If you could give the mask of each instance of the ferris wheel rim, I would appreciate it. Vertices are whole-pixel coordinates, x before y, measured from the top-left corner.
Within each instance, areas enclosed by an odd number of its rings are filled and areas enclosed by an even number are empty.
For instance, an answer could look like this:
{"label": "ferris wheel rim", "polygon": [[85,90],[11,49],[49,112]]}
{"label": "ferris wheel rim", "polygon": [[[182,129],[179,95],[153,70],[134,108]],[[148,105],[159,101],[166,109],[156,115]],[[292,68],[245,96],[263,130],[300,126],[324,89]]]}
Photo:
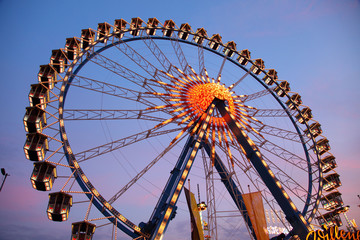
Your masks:
{"label": "ferris wheel rim", "polygon": [[[303,209],[302,214],[306,213],[309,206],[309,201],[311,200],[312,180],[310,160],[306,148],[302,135],[298,126],[293,118],[289,112],[287,108],[277,95],[272,91],[271,91],[269,86],[262,82],[261,79],[251,72],[250,75],[260,83],[265,89],[269,90],[270,93],[276,100],[285,111],[293,124],[301,140],[307,160],[308,164],[308,171],[309,183],[308,190],[309,190],[307,199]],[[67,82],[67,86],[70,86],[72,80],[76,74],[80,71],[82,67],[88,63],[88,61],[96,55],[116,45],[128,42],[143,40],[143,37],[133,37],[135,38],[130,38],[123,40],[117,41],[107,45],[99,49],[91,54],[78,66],[76,68]],[[199,47],[199,44],[186,40],[169,37],[159,36],[147,36],[150,38],[158,40],[177,41],[195,46],[195,47]],[[234,60],[228,57],[224,54],[210,48],[206,46],[201,46],[206,50],[216,54],[221,57],[223,57],[227,60],[239,67],[245,71],[248,70],[243,66]],[[66,88],[64,96],[64,101],[61,107],[64,107],[65,98],[66,96],[67,90]],[[96,41],[93,46],[100,42]],[[90,190],[88,186],[85,190]],[[82,181],[80,177],[79,176],[79,180]]]}
{"label": "ferris wheel rim", "polygon": [[[301,139],[308,165],[308,178],[309,176],[308,196],[302,212],[303,214],[307,212],[307,208],[311,205],[309,203],[311,199],[312,183],[311,166],[310,161],[306,147],[298,126],[284,104],[276,94],[254,74],[250,73],[253,78],[254,78],[268,90],[278,102],[285,111],[295,127],[298,134]],[[68,89],[69,88],[73,78],[81,69],[94,55],[114,46],[115,43],[111,43],[101,48],[87,57],[79,66],[77,66],[67,81],[63,81],[64,90],[62,90],[60,95],[63,99],[59,104],[59,108],[63,110]],[[159,36],[147,36],[153,39],[176,41],[193,45],[194,46],[201,47],[226,59],[242,69],[242,70],[247,71],[247,69],[233,59],[229,58],[220,52],[203,45],[174,37],[171,34],[171,37]],[[61,121],[63,124],[63,113],[59,114],[60,123],[59,127],[61,140],[65,143],[63,148],[67,159],[70,165],[73,166],[75,158],[71,159],[72,151],[66,135],[65,126],[61,126]],[[86,184],[79,173],[82,173],[86,178],[80,167],[75,169],[76,173],[76,178],[81,188],[83,188],[84,192],[92,192],[86,195],[89,197],[94,193],[91,190],[90,185]],[[88,47],[88,48],[81,51],[81,55],[77,59],[78,59],[84,55],[94,46],[102,41],[98,40]],[[129,42],[144,39],[141,37],[130,38],[116,42],[117,44],[121,44],[123,42]],[[309,215],[308,219],[311,219],[315,213],[320,202],[316,201],[316,205],[313,209],[313,213]],[[70,66],[66,73],[66,79],[70,76]],[[78,63],[75,59],[71,64],[71,68]],[[321,188],[319,188],[317,198],[320,198],[321,194]],[[102,208],[107,207],[102,203],[98,203]],[[140,30],[145,31],[146,28],[140,28],[136,30]],[[114,36],[114,34],[107,36],[107,39]],[[321,168],[319,167],[320,176],[321,174]],[[179,29],[172,29],[175,31],[179,31]],[[156,28],[161,30],[164,28]],[[321,185],[321,181],[319,181],[319,185]],[[63,137],[63,133],[66,137]],[[192,35],[196,34],[190,33]],[[315,145],[314,138],[313,140]]]}

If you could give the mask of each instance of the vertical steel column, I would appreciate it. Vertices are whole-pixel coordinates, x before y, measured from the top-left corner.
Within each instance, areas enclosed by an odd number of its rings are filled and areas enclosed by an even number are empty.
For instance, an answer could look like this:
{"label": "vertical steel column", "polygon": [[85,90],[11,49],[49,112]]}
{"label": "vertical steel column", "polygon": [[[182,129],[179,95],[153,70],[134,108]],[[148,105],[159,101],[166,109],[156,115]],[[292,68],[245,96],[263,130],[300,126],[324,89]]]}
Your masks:
{"label": "vertical steel column", "polygon": [[285,214],[286,218],[293,227],[292,234],[296,234],[303,240],[305,240],[308,233],[311,230],[306,220],[298,210],[288,195],[285,191],[280,182],[275,176],[267,164],[263,159],[257,147],[241,128],[237,123],[233,117],[228,111],[225,105],[225,101],[218,101],[216,106],[232,132],[236,138],[237,142],[241,145],[245,152],[248,159],[252,164],[256,170],[267,187],[270,191]]}
{"label": "vertical steel column", "polygon": [[207,203],[208,231],[207,229],[208,234],[213,240],[217,240],[218,238],[217,233],[217,229],[216,208],[215,196],[214,181],[214,176],[213,167],[210,167],[208,161],[205,156],[205,148],[203,148],[202,155],[205,173],[206,183],[206,197]]}
{"label": "vertical steel column", "polygon": [[[228,172],[225,166],[218,155],[215,152],[215,158],[214,165],[216,169],[220,176],[221,180],[225,186],[233,200],[235,204],[238,208],[242,214],[244,219],[248,226],[254,239],[256,240],[257,238],[255,233],[250,219],[245,205],[242,196],[242,194],[237,187],[231,176]],[[203,142],[203,146],[210,158],[211,154],[211,147],[209,143],[207,142]]]}

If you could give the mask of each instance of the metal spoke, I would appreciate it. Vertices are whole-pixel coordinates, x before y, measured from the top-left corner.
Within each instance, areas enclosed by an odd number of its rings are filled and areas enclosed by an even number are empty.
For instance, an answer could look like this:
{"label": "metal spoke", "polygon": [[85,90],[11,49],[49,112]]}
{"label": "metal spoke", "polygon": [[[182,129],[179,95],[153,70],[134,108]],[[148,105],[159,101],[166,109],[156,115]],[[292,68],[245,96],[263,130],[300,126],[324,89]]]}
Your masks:
{"label": "metal spoke", "polygon": [[220,82],[222,71],[226,61],[227,57],[225,56],[224,56],[221,66],[219,70],[217,78],[216,77],[217,82]]}
{"label": "metal spoke", "polygon": [[166,148],[153,160],[142,170],[132,179],[120,190],[112,197],[110,198],[108,202],[111,204],[113,203],[124,193],[143,176],[146,172],[150,170],[152,166],[153,166],[168,152],[179,142],[186,136],[184,136],[178,140],[175,144],[170,145]]}
{"label": "metal spoke", "polygon": [[66,120],[122,120],[137,119],[161,122],[165,121],[168,118],[162,118],[149,115],[149,114],[158,112],[159,111],[154,109],[150,110],[144,109],[146,110],[106,110],[102,109],[96,110],[95,109],[89,110],[81,109],[83,110],[77,109],[65,109],[63,119]]}
{"label": "metal spoke", "polygon": [[132,48],[125,42],[120,43],[122,44],[115,45],[116,48],[130,59],[149,74],[151,77],[156,78],[157,78],[156,74],[158,70],[155,66],[145,59],[142,55],[137,52]]}
{"label": "metal spoke", "polygon": [[[74,77],[72,82],[71,83],[72,86],[74,86],[101,93],[118,97],[134,101],[141,102],[148,106],[153,106],[154,104],[150,101],[144,98],[155,98],[154,94],[150,94],[143,92],[136,91],[132,89],[129,89],[125,88],[115,85],[104,82],[89,78],[77,75],[73,75]],[[150,84],[153,81],[149,81]]]}
{"label": "metal spoke", "polygon": [[235,87],[243,80],[250,74],[251,70],[249,69],[247,73],[246,73],[236,82],[229,87],[229,90],[233,89]]}
{"label": "metal spoke", "polygon": [[265,139],[260,139],[258,136],[254,135],[254,137],[258,139],[257,142],[254,138],[254,143],[260,148],[264,150],[265,150],[271,154],[276,156],[281,159],[287,162],[303,171],[307,172],[307,161],[299,156]]}
{"label": "metal spoke", "polygon": [[[157,80],[161,81],[160,77],[159,76],[160,70],[152,64],[140,54],[132,48],[125,42],[120,43],[122,44],[115,45],[116,48],[130,59],[147,73],[153,78]],[[144,83],[142,87],[143,87],[150,91],[151,92],[157,92],[146,83]],[[164,85],[160,84],[156,85],[156,86],[161,88],[167,92],[169,92],[168,88]],[[156,97],[164,102],[166,102],[166,100],[161,96]],[[154,83],[157,81],[151,81]]]}
{"label": "metal spoke", "polygon": [[[283,109],[248,109],[248,115],[254,117],[258,118],[259,117],[288,117],[287,111]],[[296,113],[296,111],[290,110],[290,115],[295,115]]]}
{"label": "metal spoke", "polygon": [[169,130],[158,131],[159,127],[158,129],[151,129],[129,136],[123,138],[112,142],[83,151],[76,154],[75,155],[76,158],[79,163],[99,156],[116,150],[121,148],[135,143],[149,138],[167,134],[174,132],[181,131],[182,128],[171,129]]}
{"label": "metal spoke", "polygon": [[144,35],[145,31],[142,31],[142,33],[141,38],[142,38],[144,43],[163,67],[164,71],[173,73],[173,74],[178,72],[176,71],[174,71],[172,63],[169,60],[166,56],[161,50],[152,38],[146,34],[145,33]]}
{"label": "metal spoke", "polygon": [[299,136],[296,132],[294,132],[276,127],[263,124],[257,122],[253,122],[254,126],[253,125],[254,129],[255,129],[262,134],[265,134],[280,138],[285,139],[296,142],[301,142],[301,140]]}
{"label": "metal spoke", "polygon": [[199,69],[199,74],[202,76],[206,75],[205,74],[205,67],[204,54],[204,50],[202,45],[199,45],[198,48],[198,53]]}
{"label": "metal spoke", "polygon": [[94,53],[94,56],[89,60],[92,62],[116,74],[122,77],[139,86],[144,86],[146,82],[147,78],[146,78],[123,66],[117,62],[114,61],[104,56],[99,53]]}
{"label": "metal spoke", "polygon": [[179,62],[183,72],[189,75],[193,74],[192,73],[190,69],[189,70],[189,65],[187,61],[179,43],[176,37],[176,40],[172,40],[171,43],[173,47]]}
{"label": "metal spoke", "polygon": [[240,98],[241,101],[244,102],[249,101],[260,98],[267,95],[271,94],[271,90],[272,91],[276,88],[274,87],[267,89],[248,95],[246,95]]}
{"label": "metal spoke", "polygon": [[[148,81],[149,79],[144,77],[137,73],[108,58],[104,56],[99,53],[97,53],[89,60],[96,64],[102,67],[131,82],[151,92],[155,92],[155,90],[150,86],[154,85],[158,87],[163,88],[163,86],[159,84],[155,84],[156,82],[152,81],[152,82]],[[154,69],[154,75],[156,71]],[[124,44],[120,44],[121,46]],[[135,56],[139,57],[138,55]],[[152,77],[156,78],[155,76]]]}

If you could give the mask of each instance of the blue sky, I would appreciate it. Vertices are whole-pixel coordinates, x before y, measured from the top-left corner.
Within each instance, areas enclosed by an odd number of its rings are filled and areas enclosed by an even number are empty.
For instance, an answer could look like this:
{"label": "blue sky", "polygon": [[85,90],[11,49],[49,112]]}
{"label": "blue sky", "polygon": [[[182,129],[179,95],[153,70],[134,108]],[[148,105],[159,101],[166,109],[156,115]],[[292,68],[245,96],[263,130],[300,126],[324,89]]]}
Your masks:
{"label": "blue sky", "polygon": [[28,180],[33,166],[26,160],[22,149],[25,139],[25,133],[22,121],[28,101],[29,85],[36,82],[39,65],[48,63],[51,50],[63,47],[67,37],[80,36],[81,28],[95,28],[100,21],[112,23],[115,19],[122,18],[129,21],[134,17],[140,17],[144,20],[154,16],[162,22],[172,18],[177,25],[187,22],[195,29],[204,27],[209,34],[219,33],[225,42],[232,40],[237,43],[238,49],[250,49],[253,58],[263,58],[267,67],[277,69],[279,78],[290,81],[292,90],[301,94],[304,104],[310,106],[317,121],[321,123],[324,134],[330,141],[331,153],[336,157],[343,186],[339,189],[342,193],[345,204],[351,207],[348,217],[356,220],[360,225],[360,198],[358,200],[360,176],[359,124],[360,120],[359,68],[358,59],[360,55],[360,0],[354,0],[317,0],[292,1],[278,0],[232,1],[187,1],[106,1],[102,2],[73,0],[57,1],[21,1],[0,0],[1,52],[0,57],[1,85],[2,93],[0,97],[2,115],[0,127],[0,167],[5,169],[10,174],[0,195],[0,233],[4,240],[16,237],[20,239],[61,239],[68,238],[69,234],[65,229],[70,227],[70,222],[58,224],[47,221],[45,213],[47,193],[34,192]]}

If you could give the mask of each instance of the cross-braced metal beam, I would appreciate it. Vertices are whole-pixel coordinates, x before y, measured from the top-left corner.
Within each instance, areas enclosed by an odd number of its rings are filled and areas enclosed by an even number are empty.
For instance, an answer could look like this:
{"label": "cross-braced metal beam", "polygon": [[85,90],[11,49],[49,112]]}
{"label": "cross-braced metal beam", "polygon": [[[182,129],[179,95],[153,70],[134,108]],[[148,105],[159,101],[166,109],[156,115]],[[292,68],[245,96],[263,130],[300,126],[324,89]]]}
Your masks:
{"label": "cross-braced metal beam", "polygon": [[234,118],[229,112],[226,107],[224,101],[218,101],[216,106],[219,111],[229,127],[235,137],[237,142],[241,145],[248,159],[252,164],[256,170],[259,174],[262,180],[270,191],[285,214],[288,221],[293,227],[292,234],[296,234],[303,240],[305,240],[308,233],[311,230],[308,223],[296,207],[292,201],[289,196],[285,191],[280,182],[276,177],[267,164],[263,158],[257,147],[241,128],[238,124]]}

